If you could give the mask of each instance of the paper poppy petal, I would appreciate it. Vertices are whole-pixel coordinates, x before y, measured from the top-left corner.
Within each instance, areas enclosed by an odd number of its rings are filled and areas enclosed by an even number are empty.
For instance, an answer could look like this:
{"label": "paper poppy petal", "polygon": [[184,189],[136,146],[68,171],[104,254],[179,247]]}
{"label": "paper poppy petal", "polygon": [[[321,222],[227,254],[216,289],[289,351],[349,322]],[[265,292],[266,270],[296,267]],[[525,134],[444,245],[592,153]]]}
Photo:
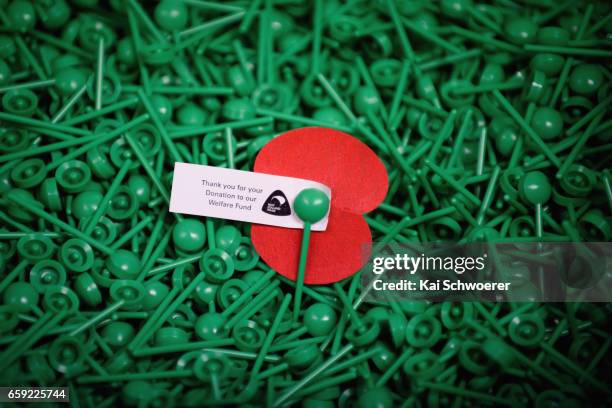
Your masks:
{"label": "paper poppy petal", "polygon": [[289,131],[273,139],[262,148],[255,161],[254,170],[258,172],[308,179],[320,182],[332,189],[332,200],[331,205],[357,214],[366,213],[376,208],[385,198],[388,187],[388,177],[383,163],[369,147],[354,137],[336,130],[316,127],[308,127]]}
{"label": "paper poppy petal", "polygon": [[[364,265],[366,258],[367,244],[371,243],[371,232],[363,216],[332,208],[330,212],[329,222],[326,232],[312,232],[311,236],[305,276],[305,284],[326,284],[336,282],[352,275]],[[296,279],[302,235],[302,230],[275,227],[265,225],[253,224],[251,231],[252,242],[262,259],[272,268],[282,275],[292,280]]]}

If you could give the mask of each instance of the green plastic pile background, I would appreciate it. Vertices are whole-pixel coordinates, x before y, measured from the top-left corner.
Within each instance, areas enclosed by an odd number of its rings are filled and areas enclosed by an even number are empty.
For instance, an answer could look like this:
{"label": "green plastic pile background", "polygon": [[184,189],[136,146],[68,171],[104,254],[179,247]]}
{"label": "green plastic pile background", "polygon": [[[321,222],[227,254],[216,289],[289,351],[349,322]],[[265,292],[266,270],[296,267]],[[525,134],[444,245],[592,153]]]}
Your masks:
{"label": "green plastic pile background", "polygon": [[364,140],[381,158],[388,168],[390,187],[385,203],[365,217],[376,240],[410,242],[489,240],[493,242],[610,241],[612,120],[610,110],[612,12],[610,2],[500,0],[478,4],[468,0],[418,1],[335,1],[266,0],[215,2],[195,0],[129,1],[0,0],[0,385],[69,386],[72,406],[305,406],[309,407],[466,406],[610,406],[610,304],[470,303],[390,302],[378,305],[362,302],[359,274],[336,285],[306,287],[298,322],[292,320],[294,284],[269,269],[251,246],[248,225],[169,214],[167,205],[175,160],[251,170],[254,156],[273,136],[297,127],[320,126],[342,130]]}

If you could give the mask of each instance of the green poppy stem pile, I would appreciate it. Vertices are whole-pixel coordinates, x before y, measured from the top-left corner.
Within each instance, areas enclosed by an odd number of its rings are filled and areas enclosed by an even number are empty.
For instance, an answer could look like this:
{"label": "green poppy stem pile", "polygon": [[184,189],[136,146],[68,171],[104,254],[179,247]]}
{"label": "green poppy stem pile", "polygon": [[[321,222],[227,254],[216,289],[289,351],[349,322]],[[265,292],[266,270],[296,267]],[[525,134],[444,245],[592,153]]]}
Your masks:
{"label": "green poppy stem pile", "polygon": [[[305,407],[478,406],[560,406],[611,405],[610,303],[596,303],[365,302],[359,274],[330,285],[304,285],[295,301],[295,282],[278,275],[261,260],[250,240],[250,225],[168,212],[174,161],[252,170],[254,157],[275,135],[304,126],[335,128],[359,138],[376,152],[388,169],[389,189],[384,203],[365,216],[375,242],[608,242],[611,236],[612,180],[609,169],[612,147],[610,44],[612,5],[606,1],[534,1],[266,0],[162,0],[158,2],[79,0],[9,0],[0,2],[0,386],[66,386],[74,406],[301,406]],[[537,272],[516,264],[515,276]]]}

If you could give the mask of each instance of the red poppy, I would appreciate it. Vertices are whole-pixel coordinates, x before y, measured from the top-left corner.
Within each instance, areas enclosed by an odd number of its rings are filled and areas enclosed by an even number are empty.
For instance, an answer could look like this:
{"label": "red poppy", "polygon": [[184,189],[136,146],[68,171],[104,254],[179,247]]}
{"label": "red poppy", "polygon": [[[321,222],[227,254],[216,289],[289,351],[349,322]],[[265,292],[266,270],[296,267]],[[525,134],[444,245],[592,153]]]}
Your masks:
{"label": "red poppy", "polygon": [[[327,231],[312,232],[305,276],[305,284],[326,284],[341,280],[355,273],[365,263],[364,250],[371,241],[371,231],[362,215],[374,209],[384,200],[388,189],[388,176],[383,163],[370,148],[356,138],[337,130],[314,127],[293,130],[276,137],[262,148],[255,160],[254,169],[257,172],[308,179],[322,183],[331,188],[332,196]],[[264,225],[253,225],[251,234],[253,243],[257,251],[266,263],[280,274],[292,280],[296,279],[302,230],[275,227]]]}

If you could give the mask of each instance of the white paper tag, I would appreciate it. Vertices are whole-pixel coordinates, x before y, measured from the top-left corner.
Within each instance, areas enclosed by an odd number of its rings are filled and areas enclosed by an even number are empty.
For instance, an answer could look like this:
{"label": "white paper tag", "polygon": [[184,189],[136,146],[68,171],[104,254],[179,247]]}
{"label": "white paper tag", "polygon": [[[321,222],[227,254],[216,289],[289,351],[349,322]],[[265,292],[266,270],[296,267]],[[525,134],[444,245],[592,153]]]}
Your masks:
{"label": "white paper tag", "polygon": [[[331,189],[318,182],[296,178],[259,173],[209,166],[177,162],[175,163],[169,211],[179,213],[270,225],[289,228],[303,229],[303,221],[298,218],[293,209],[293,201],[300,191],[307,188],[317,188],[325,192],[331,200]],[[324,231],[327,227],[329,212],[323,219],[311,226],[313,231]]]}

